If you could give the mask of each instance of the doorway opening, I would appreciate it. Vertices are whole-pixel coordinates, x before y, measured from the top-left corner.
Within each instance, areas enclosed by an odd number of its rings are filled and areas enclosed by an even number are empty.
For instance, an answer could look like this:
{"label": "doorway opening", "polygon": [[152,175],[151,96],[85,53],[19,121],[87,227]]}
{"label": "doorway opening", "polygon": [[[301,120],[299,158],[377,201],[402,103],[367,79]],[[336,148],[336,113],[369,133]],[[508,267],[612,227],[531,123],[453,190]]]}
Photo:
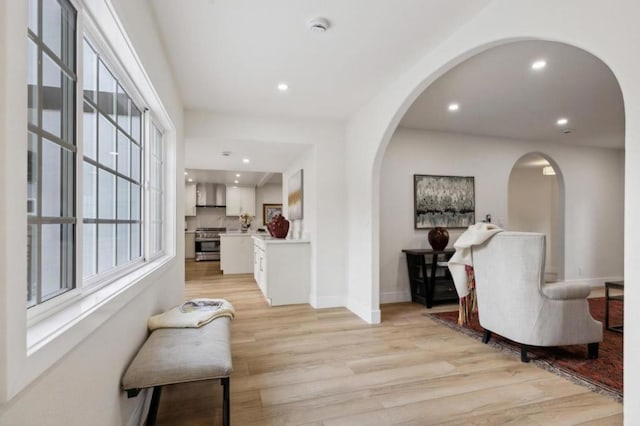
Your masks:
{"label": "doorway opening", "polygon": [[563,224],[564,210],[564,187],[561,177],[561,172],[557,164],[553,164],[547,156],[537,153],[530,153],[523,156],[514,164],[509,177],[508,190],[508,228],[512,231],[537,232],[545,234],[546,244],[545,281],[554,282],[564,279],[564,228]]}

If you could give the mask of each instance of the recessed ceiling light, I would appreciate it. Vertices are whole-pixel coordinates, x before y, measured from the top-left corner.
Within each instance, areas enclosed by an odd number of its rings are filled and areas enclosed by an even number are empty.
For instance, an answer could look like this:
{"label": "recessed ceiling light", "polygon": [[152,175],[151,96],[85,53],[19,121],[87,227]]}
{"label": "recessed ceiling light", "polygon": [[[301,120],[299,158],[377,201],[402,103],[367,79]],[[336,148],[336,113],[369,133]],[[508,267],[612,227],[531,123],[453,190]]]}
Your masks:
{"label": "recessed ceiling light", "polygon": [[533,62],[531,66],[532,69],[535,70],[540,70],[546,67],[547,64],[545,60],[538,60],[534,62]]}
{"label": "recessed ceiling light", "polygon": [[193,182],[193,179],[192,178],[188,178],[188,182]]}
{"label": "recessed ceiling light", "polygon": [[289,87],[287,83],[282,82],[280,83],[279,83],[277,87],[279,91],[285,92],[286,91],[290,88]]}
{"label": "recessed ceiling light", "polygon": [[238,173],[239,174],[234,175],[237,177],[240,177],[242,175]]}
{"label": "recessed ceiling light", "polygon": [[561,118],[557,120],[557,124],[561,126],[568,124],[568,119],[566,118]]}
{"label": "recessed ceiling light", "polygon": [[244,158],[243,157],[242,162],[246,164],[250,163],[250,159],[248,158]]}
{"label": "recessed ceiling light", "polygon": [[459,110],[459,104],[457,103],[452,103],[448,105],[448,110],[451,111],[455,111]]}
{"label": "recessed ceiling light", "polygon": [[240,182],[238,180],[234,180],[234,183],[237,184]]}
{"label": "recessed ceiling light", "polygon": [[188,172],[186,171],[185,170],[184,175],[188,175]]}

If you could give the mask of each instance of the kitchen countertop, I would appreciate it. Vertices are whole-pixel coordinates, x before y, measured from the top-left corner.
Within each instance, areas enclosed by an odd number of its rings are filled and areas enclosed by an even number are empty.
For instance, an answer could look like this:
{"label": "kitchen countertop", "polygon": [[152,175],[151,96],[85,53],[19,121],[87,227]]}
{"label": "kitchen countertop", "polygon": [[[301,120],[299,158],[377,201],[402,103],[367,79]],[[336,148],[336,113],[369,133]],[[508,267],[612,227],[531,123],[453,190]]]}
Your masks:
{"label": "kitchen countertop", "polygon": [[278,238],[272,237],[267,234],[263,234],[259,235],[254,234],[253,236],[255,240],[256,239],[264,241],[266,243],[272,244],[273,243],[280,244],[287,243],[291,244],[292,243],[310,243],[310,240],[306,239],[294,239]]}
{"label": "kitchen countertop", "polygon": [[221,234],[219,235],[222,237],[251,237],[263,235],[269,235],[269,234],[265,232],[247,231],[249,232],[233,231],[228,231]]}

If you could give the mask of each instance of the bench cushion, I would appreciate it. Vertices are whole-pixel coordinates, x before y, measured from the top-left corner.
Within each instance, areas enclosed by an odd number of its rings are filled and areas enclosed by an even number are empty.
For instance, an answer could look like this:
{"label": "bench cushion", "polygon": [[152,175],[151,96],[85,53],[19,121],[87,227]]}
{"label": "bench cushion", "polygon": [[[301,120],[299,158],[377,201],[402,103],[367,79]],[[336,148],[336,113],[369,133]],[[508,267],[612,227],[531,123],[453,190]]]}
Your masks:
{"label": "bench cushion", "polygon": [[122,380],[123,390],[138,389],[180,383],[220,378],[228,377],[232,371],[232,364],[230,346],[230,318],[221,317],[199,328],[170,328],[158,329],[152,332],[129,366]]}

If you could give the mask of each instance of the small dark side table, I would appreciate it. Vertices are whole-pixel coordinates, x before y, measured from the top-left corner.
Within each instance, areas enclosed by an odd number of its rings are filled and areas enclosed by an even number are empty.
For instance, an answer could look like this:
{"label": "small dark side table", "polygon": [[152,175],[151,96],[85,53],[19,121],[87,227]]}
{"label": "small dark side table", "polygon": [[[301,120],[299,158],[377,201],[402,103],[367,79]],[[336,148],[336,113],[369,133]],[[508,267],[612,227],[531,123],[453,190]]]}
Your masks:
{"label": "small dark side table", "polygon": [[623,325],[610,326],[609,317],[609,306],[611,301],[617,301],[624,302],[624,294],[618,295],[611,295],[610,292],[611,289],[615,289],[624,291],[624,281],[612,281],[610,282],[605,282],[605,329],[611,331],[623,333]]}
{"label": "small dark side table", "polygon": [[427,308],[431,308],[436,303],[454,302],[458,300],[458,297],[453,280],[446,264],[455,252],[455,249],[448,249],[437,251],[430,249],[403,249],[402,252],[406,254],[412,301],[424,304]]}

